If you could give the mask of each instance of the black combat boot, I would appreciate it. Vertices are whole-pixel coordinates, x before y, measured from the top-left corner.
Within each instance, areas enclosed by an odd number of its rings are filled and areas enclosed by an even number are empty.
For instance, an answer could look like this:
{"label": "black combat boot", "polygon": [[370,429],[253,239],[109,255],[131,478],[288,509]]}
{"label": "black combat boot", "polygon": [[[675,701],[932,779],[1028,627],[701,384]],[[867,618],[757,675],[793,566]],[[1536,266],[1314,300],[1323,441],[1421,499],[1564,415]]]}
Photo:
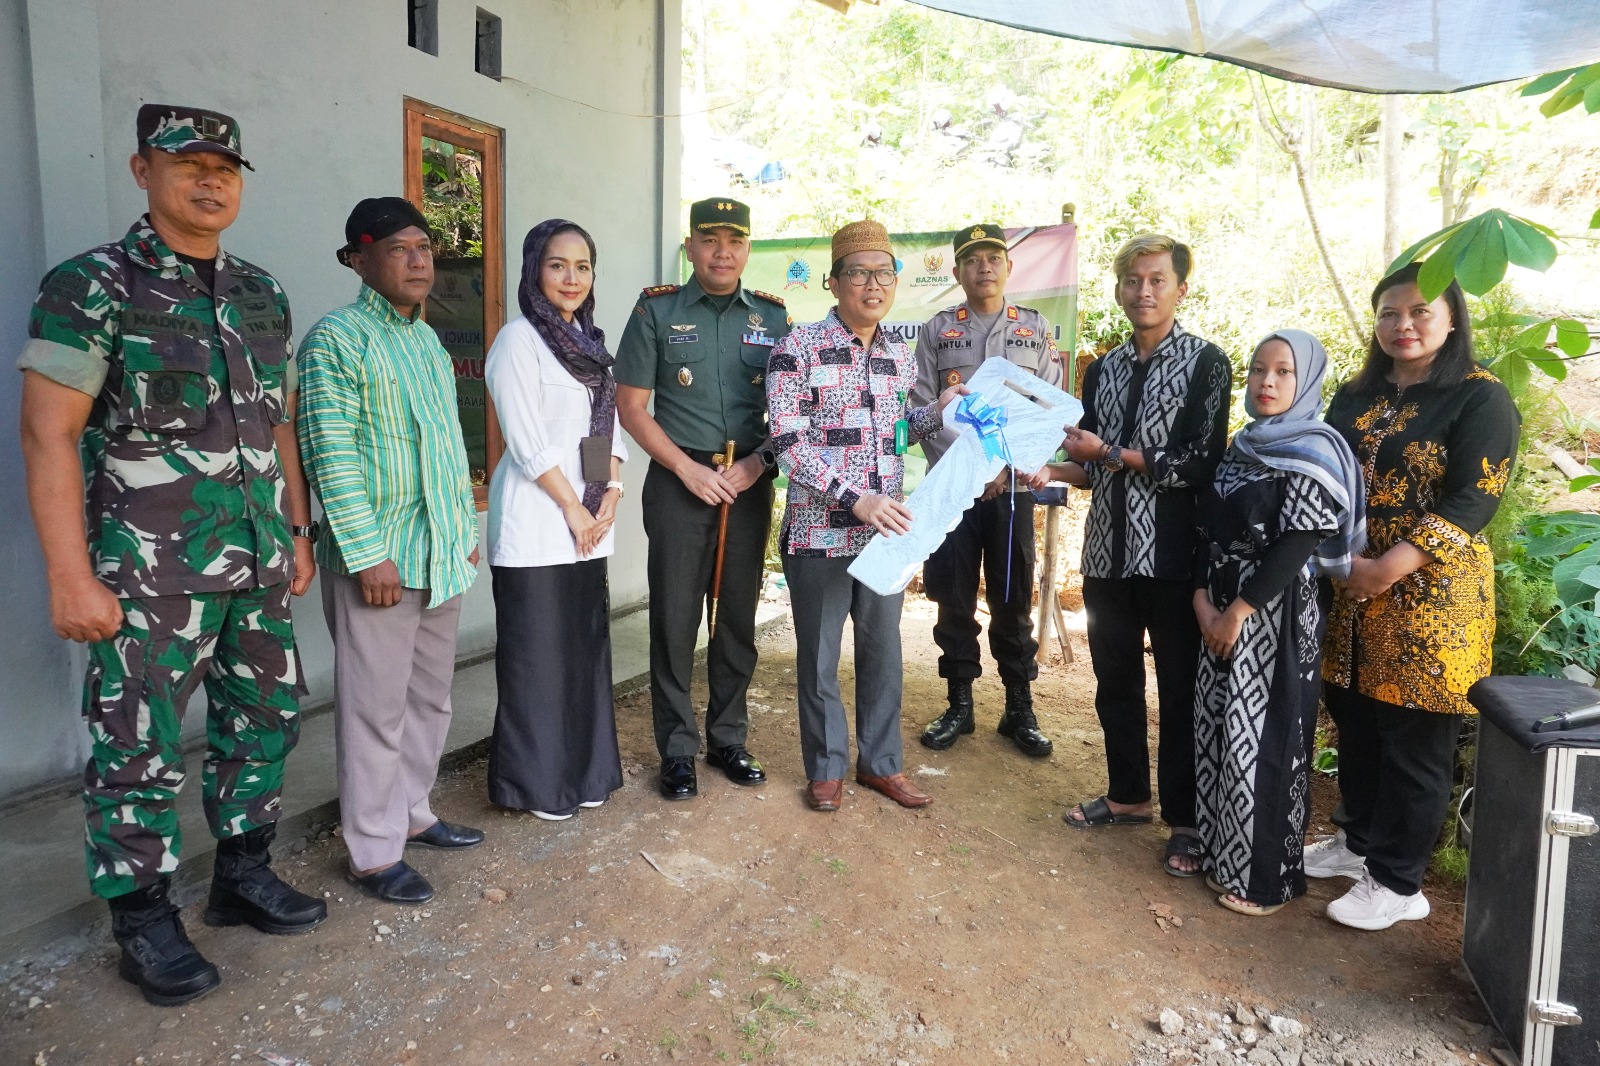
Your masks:
{"label": "black combat boot", "polygon": [[1052,741],[1040,732],[1033,707],[1030,684],[1026,681],[1018,682],[1007,681],[1005,685],[1006,693],[1005,711],[997,727],[997,732],[1002,736],[1010,738],[1019,750],[1028,756],[1045,757],[1051,754],[1053,747]]}
{"label": "black combat boot", "polygon": [[973,733],[975,729],[971,679],[947,678],[948,707],[942,715],[927,725],[920,738],[922,745],[935,750],[944,750],[953,746],[960,735]]}
{"label": "black combat boot", "polygon": [[109,900],[113,937],[122,949],[118,972],[124,979],[137,985],[148,1002],[158,1006],[175,1006],[196,1000],[220,985],[219,970],[199,953],[185,934],[177,909],[168,898],[168,879],[159,883]]}
{"label": "black combat boot", "polygon": [[218,841],[211,891],[204,919],[209,926],[229,926],[247,923],[263,932],[280,935],[302,933],[312,929],[327,918],[327,907],[323,901],[299,892],[278,878],[270,868],[269,847],[275,836],[275,826],[271,824]]}

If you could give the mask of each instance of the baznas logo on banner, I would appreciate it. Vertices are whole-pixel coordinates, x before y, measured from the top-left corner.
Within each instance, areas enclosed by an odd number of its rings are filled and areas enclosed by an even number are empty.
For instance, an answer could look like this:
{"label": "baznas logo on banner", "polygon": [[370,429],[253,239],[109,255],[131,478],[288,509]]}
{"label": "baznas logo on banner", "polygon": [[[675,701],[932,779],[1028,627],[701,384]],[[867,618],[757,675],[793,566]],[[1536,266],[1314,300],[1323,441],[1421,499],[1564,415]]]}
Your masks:
{"label": "baznas logo on banner", "polygon": [[[1075,225],[1066,224],[1005,230],[1012,265],[1007,288],[1007,302],[1036,309],[1052,324],[1051,335],[1060,351],[1070,358],[1076,349],[1076,332],[1078,279]],[[922,325],[938,311],[962,303],[964,294],[947,269],[950,233],[891,234],[898,265],[902,270],[891,315],[885,326],[898,329],[907,342],[914,345]],[[827,272],[831,245],[827,237],[808,238],[751,241],[751,256],[742,281],[746,288],[783,293],[794,322],[814,322],[824,317],[835,301],[826,289],[809,285],[815,271]],[[682,281],[692,274],[686,260],[680,258]],[[924,268],[920,274],[904,269],[902,263]]]}
{"label": "baznas logo on banner", "polygon": [[785,290],[797,287],[806,289],[811,276],[811,269],[808,263],[802,258],[795,257],[790,259],[788,267],[785,272],[785,282],[784,286]]}

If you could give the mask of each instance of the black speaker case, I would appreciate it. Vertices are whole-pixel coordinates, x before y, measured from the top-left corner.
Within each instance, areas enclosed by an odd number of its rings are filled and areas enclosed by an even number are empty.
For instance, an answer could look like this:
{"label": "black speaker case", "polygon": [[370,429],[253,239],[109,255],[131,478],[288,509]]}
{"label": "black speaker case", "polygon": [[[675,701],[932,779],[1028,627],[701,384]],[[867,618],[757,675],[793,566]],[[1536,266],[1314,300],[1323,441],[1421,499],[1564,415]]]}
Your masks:
{"label": "black speaker case", "polygon": [[1559,747],[1533,752],[1486,717],[1480,720],[1474,800],[1473,846],[1470,854],[1463,947],[1465,965],[1494,1022],[1524,1066],[1600,1066],[1600,889],[1600,837],[1593,835],[1600,812],[1600,748]]}

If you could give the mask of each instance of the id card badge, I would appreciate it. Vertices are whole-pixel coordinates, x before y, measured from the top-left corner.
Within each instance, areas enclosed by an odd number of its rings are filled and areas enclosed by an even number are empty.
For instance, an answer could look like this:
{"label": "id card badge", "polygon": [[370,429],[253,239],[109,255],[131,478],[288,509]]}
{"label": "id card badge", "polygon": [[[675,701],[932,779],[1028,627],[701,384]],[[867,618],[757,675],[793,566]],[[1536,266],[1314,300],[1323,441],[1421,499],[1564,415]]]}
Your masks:
{"label": "id card badge", "polygon": [[605,482],[611,480],[611,441],[603,436],[587,436],[580,440],[579,445],[582,479],[586,482]]}

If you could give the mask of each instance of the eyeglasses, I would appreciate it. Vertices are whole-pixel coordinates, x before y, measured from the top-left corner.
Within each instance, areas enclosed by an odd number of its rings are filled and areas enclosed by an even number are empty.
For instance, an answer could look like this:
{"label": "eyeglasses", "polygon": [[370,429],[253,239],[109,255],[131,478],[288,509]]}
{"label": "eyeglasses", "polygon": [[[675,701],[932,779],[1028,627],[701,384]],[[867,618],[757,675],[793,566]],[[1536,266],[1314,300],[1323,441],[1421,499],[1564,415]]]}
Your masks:
{"label": "eyeglasses", "polygon": [[851,286],[860,287],[865,286],[869,278],[874,278],[881,287],[889,287],[897,282],[897,272],[892,268],[881,268],[874,270],[862,268],[852,268],[843,271],[840,276]]}

